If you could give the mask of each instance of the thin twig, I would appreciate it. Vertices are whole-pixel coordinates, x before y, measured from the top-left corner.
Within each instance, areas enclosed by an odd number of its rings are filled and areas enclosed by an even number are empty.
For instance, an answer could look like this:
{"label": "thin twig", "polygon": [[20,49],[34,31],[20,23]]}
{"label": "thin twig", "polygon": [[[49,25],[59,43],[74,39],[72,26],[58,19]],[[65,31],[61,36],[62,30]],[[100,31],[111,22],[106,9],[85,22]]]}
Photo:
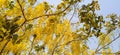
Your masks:
{"label": "thin twig", "polygon": [[96,51],[96,53],[100,51],[102,49],[109,45],[119,38],[120,38],[120,33],[119,36],[114,39],[110,42],[102,47]]}
{"label": "thin twig", "polygon": [[76,8],[79,4],[78,2],[75,6],[74,4],[74,11],[71,18],[70,19],[69,21],[70,23],[73,18],[75,14],[76,10]]}
{"label": "thin twig", "polygon": [[75,5],[74,7],[74,11],[69,21],[70,23],[73,17],[74,17],[75,11]]}
{"label": "thin twig", "polygon": [[83,40],[85,39],[79,38],[75,39],[74,39],[67,42],[68,43],[57,45],[59,46],[56,45],[52,54],[53,55],[55,50],[59,47],[63,45],[67,45],[75,41]]}
{"label": "thin twig", "polygon": [[67,10],[71,5],[71,4],[67,6],[64,10],[57,13],[49,14],[41,15],[32,19],[28,20],[29,21],[37,19],[41,17],[48,16],[58,15],[61,14]]}
{"label": "thin twig", "polygon": [[26,20],[27,20],[24,13],[24,9],[23,9],[21,4],[20,4],[19,0],[17,0],[17,1],[19,5],[23,16],[26,22]]}
{"label": "thin twig", "polygon": [[6,43],[4,45],[0,52],[0,55],[2,55],[3,52],[10,40],[9,38]]}
{"label": "thin twig", "polygon": [[54,55],[54,53],[57,47],[57,45],[56,45],[53,50],[51,55]]}
{"label": "thin twig", "polygon": [[27,22],[27,18],[25,17],[24,10],[22,7],[22,6],[19,1],[20,0],[17,0],[17,2],[20,7],[20,9],[22,13],[24,19],[25,19],[23,23],[20,25],[19,26],[15,31],[17,32],[17,30],[18,32],[20,28]]}
{"label": "thin twig", "polygon": [[19,1],[20,0],[17,0],[18,3],[20,7],[20,9],[25,20],[24,21],[19,27],[21,27],[27,22],[27,18],[25,16],[24,10],[22,6]]}
{"label": "thin twig", "polygon": [[[16,29],[17,32],[20,28],[21,27],[27,22],[37,19],[41,17],[48,16],[58,15],[61,14],[67,10],[71,5],[71,4],[67,6],[64,10],[57,13],[49,14],[41,15],[32,19],[27,20],[23,11],[24,10],[21,10],[23,15],[25,19],[25,21],[20,25],[18,29]],[[22,9],[22,6],[20,4],[19,2],[19,4]],[[20,2],[18,0],[16,1]]]}
{"label": "thin twig", "polygon": [[71,40],[64,44],[59,45],[58,47],[62,46],[63,45],[67,45],[75,41],[84,40],[83,38],[78,37],[78,38]]}
{"label": "thin twig", "polygon": [[[105,54],[116,54],[118,52],[113,53],[107,52]],[[98,54],[104,54],[102,52],[97,52],[99,53],[95,53]]]}
{"label": "thin twig", "polygon": [[[64,36],[63,34],[62,36],[57,42],[54,48],[53,49],[52,53],[50,54],[53,55],[54,55],[54,53],[56,49],[58,46],[57,46],[60,41]],[[64,30],[63,33],[65,32]]]}
{"label": "thin twig", "polygon": [[[101,41],[100,42],[97,47],[95,51],[96,53],[98,49],[102,43],[103,42],[104,42],[104,41],[106,38],[106,36],[104,36],[103,39],[103,41]],[[110,33],[109,32],[109,34],[110,34]]]}
{"label": "thin twig", "polygon": [[28,55],[30,55],[33,48],[33,44],[35,39],[35,37],[33,37],[33,41],[31,41],[31,47],[29,52]]}

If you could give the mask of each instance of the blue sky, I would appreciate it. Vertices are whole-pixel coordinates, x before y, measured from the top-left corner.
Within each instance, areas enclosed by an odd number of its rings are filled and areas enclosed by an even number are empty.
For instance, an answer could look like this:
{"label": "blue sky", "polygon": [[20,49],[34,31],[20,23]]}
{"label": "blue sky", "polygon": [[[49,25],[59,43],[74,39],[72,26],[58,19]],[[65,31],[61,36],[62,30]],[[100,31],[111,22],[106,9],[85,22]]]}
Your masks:
{"label": "blue sky", "polygon": [[101,10],[100,9],[101,14],[106,15],[111,13],[115,13],[120,15],[120,0],[100,0],[99,2]]}

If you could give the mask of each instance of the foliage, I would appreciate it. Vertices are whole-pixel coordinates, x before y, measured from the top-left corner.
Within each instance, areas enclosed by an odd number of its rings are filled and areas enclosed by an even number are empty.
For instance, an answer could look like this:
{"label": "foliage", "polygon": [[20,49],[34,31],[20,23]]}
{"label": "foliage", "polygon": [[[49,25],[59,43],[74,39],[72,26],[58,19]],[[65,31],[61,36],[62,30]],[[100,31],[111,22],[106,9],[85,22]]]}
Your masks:
{"label": "foliage", "polygon": [[[14,55],[18,55],[20,54],[25,55],[23,54],[34,55],[32,54],[41,55],[63,55],[61,54],[68,55],[85,55],[92,54],[90,55],[101,54],[105,55],[109,54],[113,55],[114,54],[110,48],[109,45],[114,41],[119,38],[119,36],[116,38],[112,40],[111,38],[112,34],[111,34],[115,29],[120,27],[120,17],[115,14],[111,14],[106,17],[111,20],[107,21],[106,21],[104,17],[101,15],[97,15],[96,12],[100,10],[100,5],[99,7],[98,1],[93,1],[89,4],[85,5],[84,4],[80,7],[79,3],[83,2],[81,1],[83,0],[62,0],[62,2],[55,7],[56,6],[51,5],[47,2],[45,1],[41,3],[39,3],[38,5],[37,0],[0,0],[0,48],[0,55],[6,55],[10,53],[11,51]],[[98,46],[95,50],[91,50],[87,44],[85,43],[87,42],[89,38],[93,37],[94,35],[99,41]],[[71,20],[74,16],[74,14],[78,15],[78,17],[79,21],[75,23],[72,23]],[[74,11],[72,17],[68,17],[66,18],[67,15],[72,12],[73,11]],[[103,28],[105,28],[106,33],[102,32]],[[75,25],[76,29],[72,29]],[[84,26],[82,27],[78,28],[82,25]],[[118,52],[115,53],[119,54]]]}

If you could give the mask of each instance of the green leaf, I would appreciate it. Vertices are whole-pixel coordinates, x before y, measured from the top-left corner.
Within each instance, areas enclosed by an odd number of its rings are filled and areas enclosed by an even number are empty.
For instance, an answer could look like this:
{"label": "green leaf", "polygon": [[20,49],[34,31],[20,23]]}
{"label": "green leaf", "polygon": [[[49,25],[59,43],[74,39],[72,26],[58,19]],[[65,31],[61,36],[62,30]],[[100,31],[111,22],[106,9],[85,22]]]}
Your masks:
{"label": "green leaf", "polygon": [[14,1],[10,1],[9,6],[10,9],[13,9],[14,5],[14,3],[13,5]]}
{"label": "green leaf", "polygon": [[35,4],[37,0],[29,0],[27,1],[31,4],[29,5],[34,5]]}
{"label": "green leaf", "polygon": [[0,42],[3,41],[3,38],[0,34]]}
{"label": "green leaf", "polygon": [[9,30],[11,25],[10,21],[6,21],[6,23],[4,24],[2,24],[5,29]]}
{"label": "green leaf", "polygon": [[19,35],[15,34],[13,36],[13,40],[17,40],[18,36]]}
{"label": "green leaf", "polygon": [[21,17],[22,16],[18,16],[14,18],[13,21],[14,22],[18,21]]}
{"label": "green leaf", "polygon": [[33,36],[35,39],[37,35],[35,34]]}
{"label": "green leaf", "polygon": [[22,39],[18,39],[20,40],[16,41],[16,44],[21,44],[19,43],[23,40]]}
{"label": "green leaf", "polygon": [[33,24],[28,24],[26,28],[26,30],[28,30],[32,28],[33,26]]}
{"label": "green leaf", "polygon": [[18,39],[18,35],[16,34],[14,34],[12,38],[12,42],[14,45],[17,39]]}
{"label": "green leaf", "polygon": [[45,49],[44,45],[41,46],[37,45],[36,47],[35,45],[35,50],[38,51],[39,51],[43,49]]}
{"label": "green leaf", "polygon": [[11,34],[15,33],[17,28],[20,26],[18,24],[14,24],[10,29],[11,30],[10,33]]}

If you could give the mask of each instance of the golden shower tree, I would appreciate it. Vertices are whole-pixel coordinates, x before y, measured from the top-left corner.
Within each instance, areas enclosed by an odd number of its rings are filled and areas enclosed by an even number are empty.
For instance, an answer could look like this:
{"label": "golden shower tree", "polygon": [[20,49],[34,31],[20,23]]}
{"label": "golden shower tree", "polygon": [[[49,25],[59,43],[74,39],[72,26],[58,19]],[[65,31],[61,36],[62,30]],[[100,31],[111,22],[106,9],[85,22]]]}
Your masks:
{"label": "golden shower tree", "polygon": [[[111,54],[109,55],[119,54],[119,51],[114,53],[113,53],[111,48],[109,48],[109,45],[113,42],[120,37],[120,35],[117,37],[113,39],[111,39],[113,32],[115,29],[120,27],[120,17],[119,17],[115,14],[111,14],[107,16],[108,19],[112,19],[109,21],[105,21],[102,15],[97,15],[95,11],[99,11],[100,9],[98,2],[99,1],[93,1],[89,4],[85,5],[83,3],[82,7],[79,3],[83,2],[81,1],[83,0],[61,0],[60,4],[59,4],[56,6],[51,5],[46,1],[40,2],[42,3],[37,3],[37,0],[0,0],[0,55],[7,55],[11,53],[14,55],[21,55],[19,54],[26,55],[34,55],[32,54],[39,55],[63,55],[61,54],[68,55],[87,55],[104,54],[102,55]],[[94,35],[99,41],[97,48],[95,50],[91,50],[87,44],[89,38],[93,37]],[[80,20],[78,21],[73,23],[70,21],[75,19],[73,18],[77,18]],[[104,33],[101,31],[104,27],[105,29],[106,33]],[[71,13],[72,13],[72,15],[68,15]],[[77,17],[74,16],[77,15]]]}

